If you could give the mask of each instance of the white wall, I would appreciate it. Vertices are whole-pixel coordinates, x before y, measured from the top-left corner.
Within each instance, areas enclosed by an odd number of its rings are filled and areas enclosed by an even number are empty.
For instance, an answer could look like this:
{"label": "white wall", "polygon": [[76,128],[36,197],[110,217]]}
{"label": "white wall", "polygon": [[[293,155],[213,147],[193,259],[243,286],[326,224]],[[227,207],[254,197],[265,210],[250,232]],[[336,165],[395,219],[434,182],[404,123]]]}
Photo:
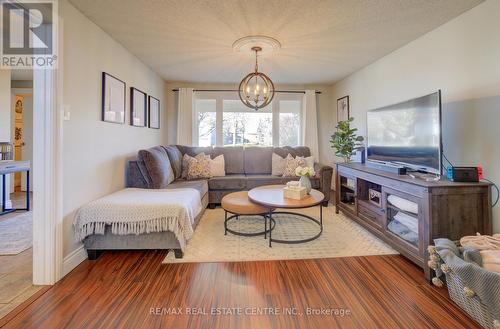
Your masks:
{"label": "white wall", "polygon": [[[347,94],[350,96],[351,116],[355,117],[355,124],[364,135],[366,122],[366,111],[375,108],[424,95],[441,89],[443,100],[443,134],[444,152],[455,165],[472,165],[483,164],[485,171],[485,176],[500,185],[500,95],[500,0],[488,0],[469,11],[335,84],[332,88],[334,100]],[[500,232],[500,205],[493,209],[494,216],[493,231]]]}
{"label": "white wall", "polygon": [[[1,69],[0,72],[0,142],[11,142],[11,74],[10,70],[5,70]],[[6,181],[6,188],[8,192],[10,189],[10,183],[9,174]],[[8,194],[7,192],[7,198],[6,207],[11,207]],[[2,203],[2,191],[0,185],[0,207]]]}
{"label": "white wall", "polygon": [[[319,144],[320,162],[326,164],[333,164],[333,152],[329,145],[330,133],[334,126],[334,117],[335,113],[332,109],[332,91],[330,86],[326,85],[287,85],[276,85],[276,90],[304,90],[309,89],[323,92],[317,96],[318,132]],[[167,103],[168,129],[168,135],[167,139],[169,144],[176,143],[177,125],[177,92],[172,92],[172,89],[176,89],[181,87],[199,89],[226,89],[233,90],[238,88],[238,84],[197,83],[183,82],[168,82],[166,91]]]}
{"label": "white wall", "polygon": [[[71,119],[63,124],[63,175],[64,255],[66,256],[78,248],[80,243],[75,242],[72,225],[75,211],[88,202],[123,188],[125,183],[125,164],[127,159],[136,155],[139,149],[162,144],[166,141],[166,115],[162,114],[161,130],[129,126],[130,103],[129,98],[129,87],[134,86],[160,99],[162,111],[164,111],[166,102],[164,81],[138,59],[66,1],[61,1],[59,11],[63,21],[63,100],[65,109],[71,113]],[[127,121],[125,125],[101,122],[101,75],[103,70],[125,81],[127,85],[126,110]]]}

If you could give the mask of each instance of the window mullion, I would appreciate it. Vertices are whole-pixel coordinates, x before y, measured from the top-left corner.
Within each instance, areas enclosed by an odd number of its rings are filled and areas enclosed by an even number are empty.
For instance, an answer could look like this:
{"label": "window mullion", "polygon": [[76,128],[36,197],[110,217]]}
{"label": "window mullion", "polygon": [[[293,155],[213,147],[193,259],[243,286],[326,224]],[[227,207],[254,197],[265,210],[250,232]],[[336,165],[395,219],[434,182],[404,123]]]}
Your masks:
{"label": "window mullion", "polygon": [[280,114],[279,101],[277,95],[276,95],[272,102],[272,133],[273,147],[279,147],[279,118]]}
{"label": "window mullion", "polygon": [[223,97],[221,96],[217,96],[216,101],[216,146],[223,146]]}

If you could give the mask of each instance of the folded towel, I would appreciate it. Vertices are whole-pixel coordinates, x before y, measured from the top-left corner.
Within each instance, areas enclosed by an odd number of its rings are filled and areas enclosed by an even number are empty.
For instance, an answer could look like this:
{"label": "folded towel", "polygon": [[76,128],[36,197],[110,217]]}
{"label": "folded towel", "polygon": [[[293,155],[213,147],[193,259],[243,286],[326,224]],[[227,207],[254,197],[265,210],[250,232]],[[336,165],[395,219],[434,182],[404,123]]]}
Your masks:
{"label": "folded towel", "polygon": [[460,244],[464,247],[468,247],[480,250],[500,250],[500,234],[494,234],[493,236],[485,235],[481,235],[479,234],[475,236],[465,236],[460,239]]}
{"label": "folded towel", "polygon": [[413,232],[418,233],[418,219],[402,212],[398,212],[397,214],[392,217],[402,224],[406,226],[407,228]]}
{"label": "folded towel", "polygon": [[411,213],[418,214],[418,204],[414,202],[410,201],[394,195],[390,195],[387,197],[387,201],[394,206],[400,209]]}
{"label": "folded towel", "polygon": [[418,239],[418,234],[412,231],[406,226],[396,220],[392,220],[388,225],[389,230],[403,239],[415,245],[418,245],[419,237]]}

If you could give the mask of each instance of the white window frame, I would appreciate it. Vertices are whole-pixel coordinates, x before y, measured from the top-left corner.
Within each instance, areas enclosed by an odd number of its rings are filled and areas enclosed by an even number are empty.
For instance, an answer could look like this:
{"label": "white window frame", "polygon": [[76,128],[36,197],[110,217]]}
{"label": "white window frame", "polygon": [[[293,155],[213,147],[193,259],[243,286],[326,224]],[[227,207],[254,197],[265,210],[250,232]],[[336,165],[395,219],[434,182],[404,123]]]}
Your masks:
{"label": "white window frame", "polygon": [[[237,92],[236,92],[194,91],[195,106],[193,125],[193,146],[199,146],[198,123],[198,112],[196,108],[196,100],[204,99],[216,101],[216,141],[215,146],[223,146],[223,104],[224,100],[239,100]],[[272,121],[273,119],[272,130],[273,135],[272,142],[272,147],[279,147],[279,127],[280,105],[280,101],[285,100],[293,100],[300,101],[300,108],[303,109],[304,93],[276,93],[271,103],[272,109]],[[299,145],[302,140],[302,124],[303,112],[301,109],[300,114],[300,119],[301,125],[298,129],[299,139]]]}

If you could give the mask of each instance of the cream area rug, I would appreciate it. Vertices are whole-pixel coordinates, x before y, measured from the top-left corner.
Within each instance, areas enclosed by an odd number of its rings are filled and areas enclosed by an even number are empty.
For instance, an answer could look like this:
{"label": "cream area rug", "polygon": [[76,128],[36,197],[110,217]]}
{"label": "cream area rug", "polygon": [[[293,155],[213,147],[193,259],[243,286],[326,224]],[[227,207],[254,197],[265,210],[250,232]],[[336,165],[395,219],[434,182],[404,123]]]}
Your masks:
{"label": "cream area rug", "polygon": [[4,221],[0,221],[0,255],[15,255],[32,247],[32,238],[33,234],[32,227],[33,227],[32,220],[32,212],[26,212],[22,213],[19,213],[12,217]]}
{"label": "cream area rug", "polygon": [[[220,208],[214,209],[207,209],[195,230],[194,236],[188,243],[182,259],[176,259],[173,252],[169,252],[162,263],[217,262],[275,260],[306,259],[396,254],[396,251],[350,219],[341,214],[335,214],[334,206],[323,208],[323,233],[318,239],[309,242],[298,244],[284,244],[273,242],[272,247],[268,247],[268,242],[263,235],[252,237],[240,236],[229,233],[224,236],[224,210]],[[319,226],[313,222],[298,216],[282,215],[275,215],[276,225],[273,231],[273,239],[302,239],[313,236],[319,232]],[[248,216],[228,222],[228,228],[238,231],[251,232],[263,231],[264,227],[263,218],[258,216]],[[304,209],[292,210],[296,212],[319,218],[319,207]]]}

